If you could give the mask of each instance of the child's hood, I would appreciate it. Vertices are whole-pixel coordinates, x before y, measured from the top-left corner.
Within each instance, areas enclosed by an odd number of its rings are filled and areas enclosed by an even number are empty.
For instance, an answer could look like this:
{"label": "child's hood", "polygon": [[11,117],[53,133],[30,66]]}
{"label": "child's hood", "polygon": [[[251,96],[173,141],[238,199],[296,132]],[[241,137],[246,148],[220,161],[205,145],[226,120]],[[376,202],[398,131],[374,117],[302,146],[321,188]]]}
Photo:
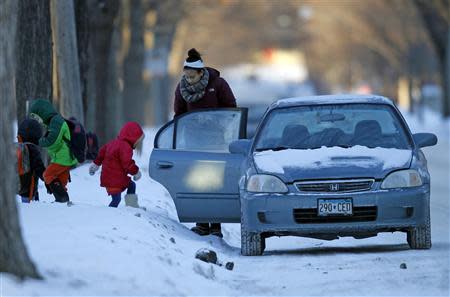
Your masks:
{"label": "child's hood", "polygon": [[48,124],[50,120],[53,116],[57,115],[57,113],[52,104],[50,101],[43,99],[38,99],[33,101],[31,106],[30,109],[30,113],[38,115],[41,118],[45,124]]}
{"label": "child's hood", "polygon": [[135,144],[144,133],[141,127],[138,123],[134,122],[127,122],[122,128],[119,134],[119,135],[118,139],[126,141],[132,146]]}
{"label": "child's hood", "polygon": [[23,142],[29,142],[37,145],[39,141],[39,140],[42,136],[42,131],[41,126],[36,120],[27,118],[21,122],[18,128],[18,134]]}

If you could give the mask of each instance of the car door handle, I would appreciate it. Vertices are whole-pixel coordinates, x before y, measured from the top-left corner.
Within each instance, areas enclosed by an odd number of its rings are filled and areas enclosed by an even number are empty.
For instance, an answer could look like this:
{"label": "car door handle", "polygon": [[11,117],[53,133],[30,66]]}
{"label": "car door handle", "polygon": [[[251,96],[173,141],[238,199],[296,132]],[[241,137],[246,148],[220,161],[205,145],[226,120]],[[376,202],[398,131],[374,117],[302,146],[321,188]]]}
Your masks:
{"label": "car door handle", "polygon": [[157,164],[158,167],[161,168],[165,169],[170,168],[174,167],[173,166],[173,163],[172,162],[164,161],[158,161]]}

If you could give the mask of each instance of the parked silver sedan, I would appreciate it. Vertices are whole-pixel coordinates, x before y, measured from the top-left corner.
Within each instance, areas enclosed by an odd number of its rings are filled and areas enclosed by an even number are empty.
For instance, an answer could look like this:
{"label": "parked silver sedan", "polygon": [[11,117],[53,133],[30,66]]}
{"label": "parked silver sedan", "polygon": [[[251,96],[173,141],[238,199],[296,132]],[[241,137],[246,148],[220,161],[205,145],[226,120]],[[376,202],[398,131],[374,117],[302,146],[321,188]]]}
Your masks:
{"label": "parked silver sedan", "polygon": [[427,249],[431,247],[430,212],[430,178],[422,147],[436,145],[437,137],[430,133],[420,133],[412,135],[405,121],[391,100],[378,96],[335,95],[285,99],[276,101],[268,109],[253,139],[245,139],[246,109],[216,109],[191,112],[170,122],[159,131],[155,139],[155,147],[150,158],[150,176],[166,187],[174,200],[180,222],[241,222],[241,254],[246,255],[262,255],[267,237],[292,235],[330,240],[345,236],[360,238],[375,236],[380,232],[406,231],[410,248]]}

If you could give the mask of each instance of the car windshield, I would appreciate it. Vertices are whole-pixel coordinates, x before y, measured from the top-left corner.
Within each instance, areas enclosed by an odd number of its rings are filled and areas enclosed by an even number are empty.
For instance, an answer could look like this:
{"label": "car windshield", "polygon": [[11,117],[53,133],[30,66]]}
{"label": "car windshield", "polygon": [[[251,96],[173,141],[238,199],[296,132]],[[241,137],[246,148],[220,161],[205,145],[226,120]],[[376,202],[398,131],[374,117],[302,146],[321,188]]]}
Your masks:
{"label": "car windshield", "polygon": [[344,104],[339,105],[322,105],[306,106],[276,109],[272,111],[258,133],[256,151],[271,150],[296,149],[315,149],[323,147],[342,147],[346,148],[359,145],[371,148],[380,147],[385,148],[410,149],[411,145],[407,134],[394,109],[387,105],[363,104]]}

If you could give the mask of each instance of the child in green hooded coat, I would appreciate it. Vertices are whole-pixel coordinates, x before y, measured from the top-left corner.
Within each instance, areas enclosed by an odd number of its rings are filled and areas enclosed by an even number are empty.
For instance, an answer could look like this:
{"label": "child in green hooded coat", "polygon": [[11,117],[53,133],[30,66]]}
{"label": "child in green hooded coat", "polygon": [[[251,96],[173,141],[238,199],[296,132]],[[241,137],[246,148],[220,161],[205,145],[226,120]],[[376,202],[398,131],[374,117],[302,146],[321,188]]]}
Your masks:
{"label": "child in green hooded coat", "polygon": [[54,108],[50,101],[42,99],[37,99],[32,102],[30,109],[30,116],[40,122],[47,131],[42,138],[39,139],[39,145],[47,150],[51,160],[49,165],[43,174],[45,183],[51,191],[55,197],[56,202],[66,202],[70,201],[66,186],[70,178],[70,169],[77,164],[77,160],[72,155],[67,143],[71,138],[69,128],[65,120]]}

